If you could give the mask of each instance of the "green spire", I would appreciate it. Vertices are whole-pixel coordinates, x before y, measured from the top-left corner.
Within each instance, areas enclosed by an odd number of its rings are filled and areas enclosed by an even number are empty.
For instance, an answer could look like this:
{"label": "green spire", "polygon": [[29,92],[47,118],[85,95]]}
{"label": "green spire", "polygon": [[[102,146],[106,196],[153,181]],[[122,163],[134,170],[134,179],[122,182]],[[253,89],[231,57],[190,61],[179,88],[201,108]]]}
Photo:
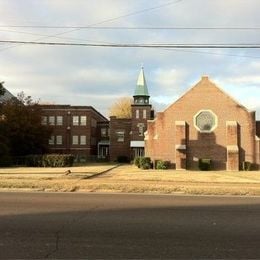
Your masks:
{"label": "green spire", "polygon": [[143,67],[142,67],[138,77],[136,88],[134,94],[134,96],[145,96],[149,97],[148,89],[147,86],[145,78],[144,71]]}

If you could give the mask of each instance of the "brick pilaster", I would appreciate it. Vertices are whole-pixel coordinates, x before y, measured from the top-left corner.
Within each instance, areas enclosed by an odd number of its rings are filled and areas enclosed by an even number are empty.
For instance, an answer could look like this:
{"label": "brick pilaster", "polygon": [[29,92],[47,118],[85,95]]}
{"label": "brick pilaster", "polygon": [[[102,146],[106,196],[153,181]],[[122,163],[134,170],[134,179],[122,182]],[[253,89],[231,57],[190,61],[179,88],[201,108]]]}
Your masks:
{"label": "brick pilaster", "polygon": [[238,171],[239,169],[239,154],[238,137],[239,139],[238,132],[238,125],[236,121],[227,121],[226,124],[226,133],[227,153],[227,162],[226,169],[230,171]]}
{"label": "brick pilaster", "polygon": [[175,158],[176,170],[186,170],[186,142],[186,122],[184,121],[175,121],[175,144],[176,142],[175,149]]}

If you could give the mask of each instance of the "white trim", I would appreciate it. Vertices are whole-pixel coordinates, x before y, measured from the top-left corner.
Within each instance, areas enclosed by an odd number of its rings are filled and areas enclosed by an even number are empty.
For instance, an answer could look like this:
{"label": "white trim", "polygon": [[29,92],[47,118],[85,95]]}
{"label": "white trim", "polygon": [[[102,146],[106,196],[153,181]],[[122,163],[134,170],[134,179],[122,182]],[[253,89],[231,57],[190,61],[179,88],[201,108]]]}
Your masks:
{"label": "white trim", "polygon": [[[212,110],[208,109],[202,109],[198,111],[193,117],[193,124],[194,126],[199,132],[204,133],[211,133],[217,128],[218,124],[218,118],[217,116]],[[212,113],[215,118],[215,124],[211,130],[201,130],[198,126],[197,128],[196,121],[196,117],[201,113],[203,112],[208,112]]]}
{"label": "white trim", "polygon": [[228,151],[231,152],[238,152],[239,150],[238,146],[236,145],[228,145],[227,148]]}
{"label": "white trim", "polygon": [[76,148],[72,147],[74,148],[69,148],[69,150],[90,150],[91,148],[90,147],[84,148],[85,147],[80,148]]}
{"label": "white trim", "polygon": [[175,149],[178,150],[185,150],[186,149],[186,145],[178,144],[176,146],[175,144]]}
{"label": "white trim", "polygon": [[145,145],[144,141],[130,141],[130,147],[144,147]]}
{"label": "white trim", "polygon": [[175,121],[175,125],[185,126],[186,124],[186,122],[184,121]]}
{"label": "white trim", "polygon": [[237,121],[226,121],[226,126],[237,126]]}
{"label": "white trim", "polygon": [[110,145],[110,141],[101,141],[97,143],[99,144],[97,145]]}

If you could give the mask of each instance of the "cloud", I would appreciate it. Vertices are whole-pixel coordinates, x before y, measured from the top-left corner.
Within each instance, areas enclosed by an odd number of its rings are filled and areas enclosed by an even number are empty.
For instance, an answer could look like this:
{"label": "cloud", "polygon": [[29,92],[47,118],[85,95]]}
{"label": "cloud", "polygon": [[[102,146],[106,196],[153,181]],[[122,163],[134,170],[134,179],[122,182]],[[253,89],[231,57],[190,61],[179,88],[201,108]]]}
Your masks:
{"label": "cloud", "polygon": [[[6,46],[0,45],[0,80],[6,81],[5,85],[11,92],[16,93],[22,90],[37,99],[59,103],[77,103],[81,105],[92,105],[98,110],[105,112],[117,97],[133,94],[140,66],[144,62],[146,78],[152,101],[160,108],[174,101],[195,83],[204,73],[221,85],[223,89],[247,106],[257,110],[260,120],[260,112],[258,101],[260,97],[259,86],[260,54],[258,50],[171,50],[142,48],[138,49],[87,48],[79,47],[64,47],[20,45],[14,48],[3,50]],[[27,1],[13,0],[9,1],[0,1],[1,24],[34,25],[88,25],[166,3],[164,0],[136,0],[128,1],[116,0],[83,0],[71,1],[57,0]],[[143,27],[147,26],[184,27],[200,26],[225,27],[251,27],[260,25],[259,9],[260,5],[259,0],[222,0],[216,1],[194,0],[183,0],[176,4],[103,23],[102,26],[135,26]],[[12,39],[33,40],[41,38],[46,41],[91,42],[140,43],[162,42],[179,43],[253,43],[258,42],[258,31],[190,30],[86,30],[23,28],[12,28],[16,33],[3,31],[11,28],[0,28],[1,39]],[[43,39],[41,35],[53,35],[60,34],[58,38],[52,37]],[[31,35],[22,32],[33,33],[40,35]]]}

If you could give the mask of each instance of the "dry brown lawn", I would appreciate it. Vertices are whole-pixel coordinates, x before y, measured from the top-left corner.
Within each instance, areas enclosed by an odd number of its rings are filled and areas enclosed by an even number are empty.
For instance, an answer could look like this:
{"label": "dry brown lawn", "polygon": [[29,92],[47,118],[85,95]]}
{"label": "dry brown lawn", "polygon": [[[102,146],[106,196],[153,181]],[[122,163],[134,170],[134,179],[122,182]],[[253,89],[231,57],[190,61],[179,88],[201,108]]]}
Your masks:
{"label": "dry brown lawn", "polygon": [[[0,189],[25,189],[41,191],[82,191],[93,192],[97,191],[102,192],[130,192],[143,193],[186,194],[225,195],[260,195],[260,171],[250,172],[236,172],[214,171],[207,172],[193,171],[157,170],[142,170],[130,165],[123,165],[108,172],[90,179],[88,177],[107,170],[115,166],[110,164],[94,164],[82,167],[60,168],[14,168],[0,169]],[[72,174],[66,175],[64,172],[70,168]]]}

